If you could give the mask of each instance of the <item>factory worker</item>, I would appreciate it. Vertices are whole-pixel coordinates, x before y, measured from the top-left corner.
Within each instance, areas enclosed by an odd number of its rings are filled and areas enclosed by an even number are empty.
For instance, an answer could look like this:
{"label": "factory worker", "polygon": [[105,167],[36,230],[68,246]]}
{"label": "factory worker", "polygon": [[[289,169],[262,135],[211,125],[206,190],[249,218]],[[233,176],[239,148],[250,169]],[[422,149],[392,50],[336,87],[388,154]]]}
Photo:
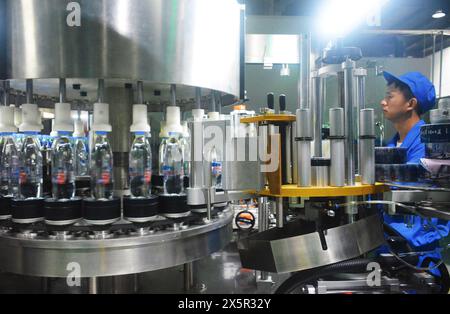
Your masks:
{"label": "factory worker", "polygon": [[425,145],[421,143],[420,136],[420,127],[426,123],[420,117],[433,108],[436,102],[435,86],[423,75],[417,72],[411,72],[401,76],[397,77],[385,71],[384,76],[388,84],[386,96],[381,102],[381,106],[383,110],[385,118],[394,124],[397,133],[392,140],[388,143],[388,147],[398,147],[407,148],[407,163],[420,163],[420,159],[425,157]]}
{"label": "factory worker", "polygon": [[[392,140],[388,143],[388,147],[401,147],[407,149],[407,163],[420,163],[420,159],[425,158],[425,145],[421,143],[420,132],[421,126],[426,123],[420,117],[435,106],[436,102],[435,86],[423,75],[417,72],[410,72],[398,77],[384,71],[384,76],[387,82],[387,89],[386,96],[380,103],[386,119],[393,123],[397,133]],[[450,223],[436,219],[432,219],[428,221],[417,216],[412,216],[407,225],[403,216],[390,216],[386,214],[383,219],[389,226],[404,237],[415,251],[426,252],[435,251],[420,256],[418,266],[425,267],[433,264],[425,265],[427,258],[441,259],[440,253],[436,250],[439,246],[439,240],[449,235]],[[434,269],[433,273],[439,275],[438,271]],[[436,227],[429,226],[431,223]]]}

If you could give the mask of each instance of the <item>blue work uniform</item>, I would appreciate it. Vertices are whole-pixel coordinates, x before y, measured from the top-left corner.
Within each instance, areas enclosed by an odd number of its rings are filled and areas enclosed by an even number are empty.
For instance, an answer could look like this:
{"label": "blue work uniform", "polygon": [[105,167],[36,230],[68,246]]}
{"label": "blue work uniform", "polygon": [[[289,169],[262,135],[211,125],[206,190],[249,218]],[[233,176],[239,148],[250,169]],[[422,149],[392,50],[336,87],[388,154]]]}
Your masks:
{"label": "blue work uniform", "polygon": [[[439,247],[439,240],[448,236],[450,228],[450,222],[434,218],[427,221],[418,216],[412,216],[409,224],[405,223],[405,218],[401,216],[392,216],[385,214],[383,220],[404,237],[413,248],[417,251],[429,252],[435,250]],[[407,148],[407,163],[420,163],[420,159],[425,157],[425,145],[421,143],[420,134],[420,127],[426,123],[421,120],[410,130],[400,147]],[[437,252],[425,254],[419,258],[419,267],[423,261],[427,257],[441,258],[441,253]],[[396,134],[392,140],[388,143],[388,147],[397,147],[397,143],[399,139],[399,134]],[[433,227],[429,224],[433,224],[439,231],[439,232]]]}
{"label": "blue work uniform", "polygon": [[[421,144],[420,131],[421,127],[426,124],[423,120],[420,120],[408,133],[400,147],[407,149],[407,162],[410,163],[416,163],[416,164],[420,163],[420,159],[425,157],[425,144]],[[397,133],[391,141],[386,145],[389,147],[397,147],[397,143],[399,140],[399,134]]]}

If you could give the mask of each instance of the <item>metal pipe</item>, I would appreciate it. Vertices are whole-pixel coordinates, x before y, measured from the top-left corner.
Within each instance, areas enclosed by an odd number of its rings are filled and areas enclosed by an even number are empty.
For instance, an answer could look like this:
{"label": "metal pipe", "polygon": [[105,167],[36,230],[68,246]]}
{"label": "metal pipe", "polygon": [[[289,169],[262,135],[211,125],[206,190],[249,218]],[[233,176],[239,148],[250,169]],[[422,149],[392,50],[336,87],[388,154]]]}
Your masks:
{"label": "metal pipe", "polygon": [[[361,109],[365,109],[366,105],[366,96],[365,92],[366,82],[367,70],[363,68],[359,68],[354,70],[354,74],[356,78],[356,90],[355,88],[356,95],[354,99],[356,100],[356,115],[360,113]],[[356,165],[355,170],[360,175],[361,155],[359,154],[360,140],[357,135],[357,145],[355,150],[358,154],[356,161]],[[356,119],[356,135],[360,134],[360,121],[359,116]]]}
{"label": "metal pipe", "polygon": [[343,108],[331,108],[329,113],[330,127],[331,157],[330,180],[330,185],[336,187],[343,187],[345,184],[345,143],[344,112]]}
{"label": "metal pipe", "polygon": [[[207,190],[207,218],[208,222],[211,222],[212,216],[211,212],[212,210],[212,202],[211,197],[212,199],[211,191],[211,187],[208,187]],[[208,186],[210,186],[212,181],[208,180],[209,182]]]}
{"label": "metal pipe", "polygon": [[345,115],[345,123],[346,145],[346,184],[349,186],[355,186],[355,155],[354,144],[356,139],[354,129],[354,75],[355,61],[348,60],[341,65],[344,71],[344,87],[345,101],[344,105]]}
{"label": "metal pipe", "polygon": [[144,104],[144,86],[143,81],[138,81],[137,84],[137,103],[140,104]]}
{"label": "metal pipe", "polygon": [[33,80],[31,79],[27,79],[26,82],[26,103],[31,104],[33,103]]}
{"label": "metal pipe", "polygon": [[435,62],[436,44],[436,36],[434,33],[432,37],[433,43],[432,49],[431,72],[431,80],[434,85],[435,79]]}
{"label": "metal pipe", "polygon": [[267,198],[263,197],[261,197],[260,199],[259,197],[258,217],[258,231],[261,232],[268,230],[268,203]]}
{"label": "metal pipe", "polygon": [[65,103],[66,101],[66,79],[62,78],[60,78],[59,81],[59,102],[61,103]]}
{"label": "metal pipe", "polygon": [[91,277],[93,278],[89,278],[89,282],[88,291],[89,294],[98,294],[98,278],[96,277]]}
{"label": "metal pipe", "polygon": [[198,109],[201,109],[201,101],[202,93],[201,88],[197,88],[199,87],[195,88],[195,99],[196,107],[194,108]]}
{"label": "metal pipe", "polygon": [[210,112],[216,112],[216,96],[214,91],[212,91],[211,94],[211,105]]}
{"label": "metal pipe", "polygon": [[104,79],[99,79],[98,82],[98,102],[100,103],[104,103],[105,99],[104,92],[105,94],[105,83]]}
{"label": "metal pipe", "polygon": [[294,184],[298,184],[298,144],[296,140],[297,136],[297,122],[293,122],[292,125],[292,139],[291,137],[292,144],[292,148],[293,152],[292,157],[292,175],[293,173],[292,182]]}
{"label": "metal pipe", "polygon": [[443,60],[444,42],[444,36],[442,31],[441,35],[441,39],[440,56],[440,66],[439,83],[439,98],[442,97],[443,93],[442,92],[442,87],[443,69]]}
{"label": "metal pipe", "polygon": [[188,292],[192,290],[194,286],[194,277],[193,262],[188,263],[184,264],[184,288],[185,292]]}
{"label": "metal pipe", "polygon": [[298,175],[298,180],[297,185],[300,187],[307,187],[311,186],[311,142],[313,139],[313,133],[311,117],[311,113],[310,109],[297,109],[297,139],[298,169],[297,167]]}
{"label": "metal pipe", "polygon": [[222,100],[222,96],[220,92],[216,92],[217,100],[217,110],[221,115],[222,111],[222,107],[223,105]]}
{"label": "metal pipe", "polygon": [[314,111],[314,116],[313,114],[315,120],[314,125],[314,139],[315,137],[314,146],[314,157],[322,157],[323,152],[322,151],[322,137],[323,115],[323,101],[322,94],[323,96],[322,89],[322,79],[315,70],[312,76],[312,107]]}
{"label": "metal pipe", "polygon": [[360,144],[359,148],[360,156],[360,170],[361,180],[362,184],[372,185],[375,184],[375,113],[374,109],[362,109],[360,112]]}
{"label": "metal pipe", "polygon": [[301,58],[300,71],[300,78],[298,83],[299,105],[299,109],[309,108],[309,101],[310,79],[310,71],[311,73],[310,65],[311,43],[311,34],[302,34],[301,37],[300,54]]}
{"label": "metal pipe", "polygon": [[284,224],[284,220],[283,203],[283,198],[277,198],[276,201],[276,216],[277,228],[283,228]]}
{"label": "metal pipe", "polygon": [[170,102],[171,106],[176,106],[176,85],[174,84],[172,84],[170,90]]}
{"label": "metal pipe", "polygon": [[9,106],[10,104],[10,82],[6,80],[3,83],[3,101],[2,101],[4,106]]}

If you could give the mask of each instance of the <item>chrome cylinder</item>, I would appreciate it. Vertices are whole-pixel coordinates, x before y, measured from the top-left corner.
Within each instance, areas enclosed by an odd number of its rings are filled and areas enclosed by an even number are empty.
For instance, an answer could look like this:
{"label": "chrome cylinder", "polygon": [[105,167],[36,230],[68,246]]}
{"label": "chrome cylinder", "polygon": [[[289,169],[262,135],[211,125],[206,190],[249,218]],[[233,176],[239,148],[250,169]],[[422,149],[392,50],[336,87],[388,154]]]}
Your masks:
{"label": "chrome cylinder", "polygon": [[322,136],[323,114],[323,109],[322,86],[323,82],[321,77],[315,72],[312,79],[312,105],[314,112],[314,156],[317,157],[322,157]]}
{"label": "chrome cylinder", "polygon": [[311,142],[313,139],[313,131],[311,118],[311,111],[308,107],[304,109],[298,109],[297,112],[297,139],[296,137],[298,148],[297,146],[298,162],[298,186],[302,187],[306,187],[311,186]]}
{"label": "chrome cylinder", "polygon": [[277,228],[283,228],[284,224],[284,217],[283,202],[283,198],[277,198],[276,203],[276,216]]}
{"label": "chrome cylinder", "polygon": [[331,155],[330,180],[330,185],[336,187],[341,187],[345,186],[345,141],[344,118],[344,110],[341,108],[332,108],[329,113],[330,119],[330,133]]}
{"label": "chrome cylinder", "polygon": [[360,111],[360,144],[359,149],[360,161],[360,165],[361,183],[364,184],[371,185],[375,184],[375,118],[374,109],[364,109]]}
{"label": "chrome cylinder", "polygon": [[283,139],[285,147],[284,166],[285,164],[283,171],[285,174],[286,184],[292,184],[293,182],[292,169],[292,125],[290,124],[285,126],[285,138]]}
{"label": "chrome cylinder", "polygon": [[292,175],[293,175],[292,179],[292,183],[294,184],[298,184],[298,145],[296,140],[297,136],[297,123],[293,121],[292,128],[292,138],[291,138],[293,154],[292,155]]}
{"label": "chrome cylinder", "polygon": [[342,64],[342,68],[344,72],[344,95],[345,101],[344,105],[345,111],[345,129],[346,143],[345,147],[346,165],[345,169],[346,175],[346,183],[349,187],[355,185],[355,160],[356,158],[354,146],[357,141],[355,126],[354,105],[354,97],[355,99],[354,90],[354,75],[355,61],[348,60]]}
{"label": "chrome cylinder", "polygon": [[124,191],[129,189],[128,181],[129,163],[129,155],[131,144],[130,126],[132,123],[132,116],[133,92],[131,88],[107,88],[105,91],[105,99],[110,104],[109,108],[110,112],[110,122],[112,126],[111,141],[111,147],[113,152],[114,166],[115,191],[117,196],[122,195]]}
{"label": "chrome cylinder", "polygon": [[312,186],[319,187],[328,187],[329,185],[330,160],[325,158],[317,157],[312,159],[311,167],[312,171]]}

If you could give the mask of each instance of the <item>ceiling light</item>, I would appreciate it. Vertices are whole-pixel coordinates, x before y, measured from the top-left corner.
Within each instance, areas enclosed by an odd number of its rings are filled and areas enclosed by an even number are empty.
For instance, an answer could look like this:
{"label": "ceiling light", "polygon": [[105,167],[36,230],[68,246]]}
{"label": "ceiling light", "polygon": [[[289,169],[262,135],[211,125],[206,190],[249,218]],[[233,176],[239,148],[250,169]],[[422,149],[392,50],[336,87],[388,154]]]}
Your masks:
{"label": "ceiling light", "polygon": [[438,19],[446,16],[446,13],[441,10],[437,10],[432,16],[433,18]]}
{"label": "ceiling light", "polygon": [[345,36],[360,24],[373,12],[380,11],[383,6],[387,4],[390,0],[328,0],[323,3],[323,8],[320,12],[318,19],[318,27],[324,35]]}

